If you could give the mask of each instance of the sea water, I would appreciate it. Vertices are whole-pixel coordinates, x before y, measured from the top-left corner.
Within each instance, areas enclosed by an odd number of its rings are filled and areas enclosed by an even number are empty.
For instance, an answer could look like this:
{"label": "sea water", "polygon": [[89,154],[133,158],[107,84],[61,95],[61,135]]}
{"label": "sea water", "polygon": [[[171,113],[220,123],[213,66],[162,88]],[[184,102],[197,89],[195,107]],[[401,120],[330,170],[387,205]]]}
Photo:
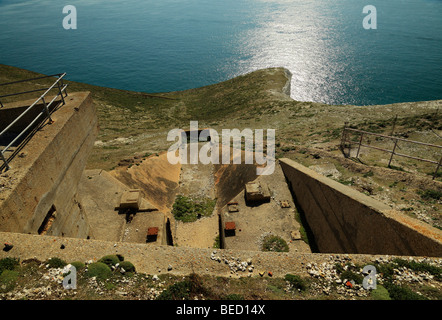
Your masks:
{"label": "sea water", "polygon": [[[292,72],[291,94],[293,99],[337,104],[367,105],[442,99],[442,0],[225,0],[221,1],[205,0],[74,0],[66,1],[44,0],[0,0],[0,63],[48,74],[67,72],[68,79],[96,85],[136,91],[151,92],[177,91],[209,85],[259,69],[270,67],[285,67]],[[77,15],[77,28],[66,30],[63,26],[63,8],[67,5],[75,6]],[[376,8],[376,29],[365,29],[363,8],[369,4]]]}

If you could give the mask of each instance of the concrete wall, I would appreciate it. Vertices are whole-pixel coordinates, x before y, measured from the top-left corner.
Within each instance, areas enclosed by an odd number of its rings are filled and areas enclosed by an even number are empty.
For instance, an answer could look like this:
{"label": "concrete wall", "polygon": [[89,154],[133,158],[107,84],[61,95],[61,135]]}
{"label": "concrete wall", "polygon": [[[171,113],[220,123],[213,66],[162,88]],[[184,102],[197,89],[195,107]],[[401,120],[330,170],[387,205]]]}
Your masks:
{"label": "concrete wall", "polygon": [[406,255],[413,256],[417,255],[438,257],[442,257],[442,231],[393,210],[388,206],[337,182],[315,172],[289,159],[281,159],[280,164],[294,195],[295,200],[304,213],[309,226],[313,232],[319,251],[323,253],[352,253]]}
{"label": "concrete wall", "polygon": [[3,175],[3,179],[9,179],[9,188],[0,193],[0,231],[36,233],[53,205],[56,210],[56,217],[47,233],[51,235],[77,237],[86,237],[90,234],[87,219],[76,198],[78,184],[89,154],[93,146],[97,132],[97,117],[90,93],[72,93],[67,98],[67,104],[55,112],[52,117],[55,123],[46,125],[35,134],[22,150],[24,156],[13,159],[11,163],[11,169]]}
{"label": "concrete wall", "polygon": [[[11,123],[27,109],[35,100],[28,100],[20,102],[5,105],[5,107],[0,109],[0,131],[7,127]],[[19,133],[44,110],[44,105],[41,103],[36,105],[31,109],[15,124],[7,132]],[[59,97],[58,102],[54,102],[50,109],[52,111],[58,104]],[[35,126],[39,125],[42,121],[35,123]],[[40,120],[44,120],[44,116],[41,116]]]}

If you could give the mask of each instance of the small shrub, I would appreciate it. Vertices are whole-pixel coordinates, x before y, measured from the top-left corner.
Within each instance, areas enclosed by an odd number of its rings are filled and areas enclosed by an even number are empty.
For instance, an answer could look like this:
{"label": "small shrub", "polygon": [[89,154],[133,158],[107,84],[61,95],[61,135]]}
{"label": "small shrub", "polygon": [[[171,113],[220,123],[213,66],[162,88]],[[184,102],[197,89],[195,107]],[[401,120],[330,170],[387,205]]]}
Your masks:
{"label": "small shrub", "polygon": [[373,171],[370,171],[368,172],[364,174],[363,173],[363,177],[370,177],[374,176],[374,175]]}
{"label": "small shrub", "polygon": [[6,292],[12,290],[14,287],[19,275],[19,271],[10,270],[6,269],[5,271],[4,269],[0,276],[0,281],[1,287],[0,285],[1,290]]}
{"label": "small shrub", "polygon": [[428,300],[427,298],[421,295],[414,292],[410,289],[408,287],[395,285],[393,284],[388,284],[387,289],[389,293],[389,296],[394,300]]}
{"label": "small shrub", "polygon": [[14,270],[19,264],[19,260],[16,258],[12,258],[8,257],[0,260],[0,274],[5,270]]}
{"label": "small shrub", "polygon": [[112,271],[108,265],[104,263],[100,262],[95,262],[97,263],[92,263],[88,266],[87,275],[90,277],[96,277],[101,280],[105,280],[111,277],[112,273]]}
{"label": "small shrub", "polygon": [[120,260],[118,256],[116,255],[106,255],[97,261],[103,263],[110,267],[114,266],[118,263],[120,263]]}
{"label": "small shrub", "polygon": [[46,262],[50,269],[51,268],[62,268],[66,266],[68,264],[65,261],[59,258],[55,257],[54,257],[52,258],[51,258]]}
{"label": "small shrub", "polygon": [[282,252],[288,252],[289,248],[285,240],[280,237],[271,235],[265,237],[263,241],[262,248],[263,251]]}
{"label": "small shrub", "polygon": [[75,267],[77,271],[85,268],[85,264],[83,262],[79,261],[76,261],[69,263]]}
{"label": "small shrub", "polygon": [[418,191],[418,193],[421,197],[421,198],[425,200],[429,200],[433,199],[436,200],[440,200],[442,196],[442,192],[440,191],[429,189],[428,189],[424,191]]}
{"label": "small shrub", "polygon": [[342,272],[340,276],[341,280],[347,279],[348,280],[352,280],[356,283],[358,284],[362,284],[363,278],[363,276],[350,270],[346,270]]}
{"label": "small shrub", "polygon": [[219,249],[220,247],[220,237],[218,234],[215,238],[213,246],[213,248]]}
{"label": "small shrub", "polygon": [[160,294],[157,298],[157,300],[188,300],[194,297],[199,296],[211,296],[211,293],[204,287],[200,278],[197,274],[191,273],[187,279],[176,283],[170,286]]}
{"label": "small shrub", "polygon": [[304,279],[303,280],[300,276],[291,274],[286,274],[284,279],[289,282],[289,283],[293,289],[298,289],[296,290],[304,291],[307,289],[307,285]]}
{"label": "small shrub", "polygon": [[120,262],[118,267],[121,269],[124,269],[126,273],[127,272],[134,273],[135,271],[135,267],[131,262],[127,261],[124,261]]}
{"label": "small shrub", "polygon": [[188,300],[190,296],[190,281],[180,281],[170,286],[160,294],[157,298],[157,300]]}

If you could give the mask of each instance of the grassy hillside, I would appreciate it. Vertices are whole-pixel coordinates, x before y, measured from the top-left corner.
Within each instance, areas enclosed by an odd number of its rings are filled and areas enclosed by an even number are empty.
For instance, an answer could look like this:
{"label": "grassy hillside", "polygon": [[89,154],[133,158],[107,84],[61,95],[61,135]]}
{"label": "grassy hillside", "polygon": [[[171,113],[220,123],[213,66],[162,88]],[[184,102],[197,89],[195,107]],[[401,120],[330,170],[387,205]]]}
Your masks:
{"label": "grassy hillside", "polygon": [[[276,129],[276,156],[291,158],[307,166],[333,164],[338,174],[329,176],[395,208],[437,227],[442,227],[441,211],[441,174],[435,181],[431,180],[435,165],[395,156],[391,168],[387,168],[389,153],[362,148],[359,159],[344,158],[339,148],[342,131],[345,121],[355,128],[441,145],[442,131],[442,101],[416,102],[374,106],[338,106],[319,103],[294,101],[281,92],[288,81],[287,70],[280,67],[256,71],[218,84],[184,91],[164,93],[142,93],[106,88],[75,82],[69,82],[68,92],[81,91],[91,91],[98,111],[100,130],[95,147],[88,163],[88,168],[113,169],[124,158],[157,153],[168,149],[171,143],[166,140],[169,129],[189,127],[189,120],[198,120],[201,127],[211,127],[219,131],[224,128]],[[36,77],[37,73],[0,64],[0,83]],[[439,161],[441,152],[407,145],[400,145],[400,152]],[[12,86],[9,90],[37,89],[37,84],[22,83]],[[372,143],[391,149],[393,141],[386,139],[373,139]],[[7,93],[5,86],[0,88],[0,95]]]}

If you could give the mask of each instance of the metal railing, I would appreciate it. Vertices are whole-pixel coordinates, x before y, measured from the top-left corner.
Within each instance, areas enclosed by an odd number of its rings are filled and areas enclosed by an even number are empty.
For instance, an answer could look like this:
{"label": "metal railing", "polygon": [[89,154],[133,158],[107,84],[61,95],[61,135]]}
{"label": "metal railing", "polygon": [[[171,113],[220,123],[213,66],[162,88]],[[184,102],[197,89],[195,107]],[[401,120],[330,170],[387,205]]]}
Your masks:
{"label": "metal railing", "polygon": [[[416,160],[425,162],[435,164],[437,165],[435,171],[433,175],[434,180],[438,172],[442,165],[442,155],[439,161],[437,161],[421,158],[408,155],[396,152],[396,150],[398,147],[398,142],[401,141],[408,143],[420,145],[435,148],[442,150],[442,145],[438,145],[432,144],[416,141],[380,134],[365,131],[351,128],[347,127],[347,124],[345,124],[342,135],[341,140],[341,150],[345,154],[344,150],[347,143],[350,145],[349,150],[352,144],[348,137],[348,132],[355,132],[360,134],[356,156],[358,159],[361,147],[365,147],[374,149],[386,152],[391,153],[388,165],[390,167],[394,154],[401,157],[410,158]],[[362,143],[364,135],[380,137],[394,141],[394,145],[392,150],[386,149],[379,147]]]}
{"label": "metal railing", "polygon": [[[21,95],[41,91],[46,91],[38,98],[6,127],[0,133],[0,138],[6,134],[21,118],[31,110],[35,108],[39,102],[43,102],[43,109],[21,132],[16,135],[14,139],[8,143],[8,145],[0,149],[0,159],[3,160],[6,169],[10,169],[9,161],[5,156],[5,152],[19,140],[37,121],[41,120],[40,124],[47,120],[52,123],[51,113],[55,110],[50,111],[50,108],[57,99],[59,97],[61,97],[61,102],[63,106],[65,103],[65,97],[67,97],[67,91],[66,89],[68,85],[63,83],[63,79],[66,74],[67,73],[59,74],[23,80],[1,84],[0,86],[4,86],[54,77],[58,77],[50,87],[39,89],[8,94],[0,96],[0,110],[5,107],[1,101],[2,98]],[[46,102],[46,98],[49,92],[54,89],[57,89],[57,93],[49,103]],[[45,115],[42,119],[40,118]]]}

